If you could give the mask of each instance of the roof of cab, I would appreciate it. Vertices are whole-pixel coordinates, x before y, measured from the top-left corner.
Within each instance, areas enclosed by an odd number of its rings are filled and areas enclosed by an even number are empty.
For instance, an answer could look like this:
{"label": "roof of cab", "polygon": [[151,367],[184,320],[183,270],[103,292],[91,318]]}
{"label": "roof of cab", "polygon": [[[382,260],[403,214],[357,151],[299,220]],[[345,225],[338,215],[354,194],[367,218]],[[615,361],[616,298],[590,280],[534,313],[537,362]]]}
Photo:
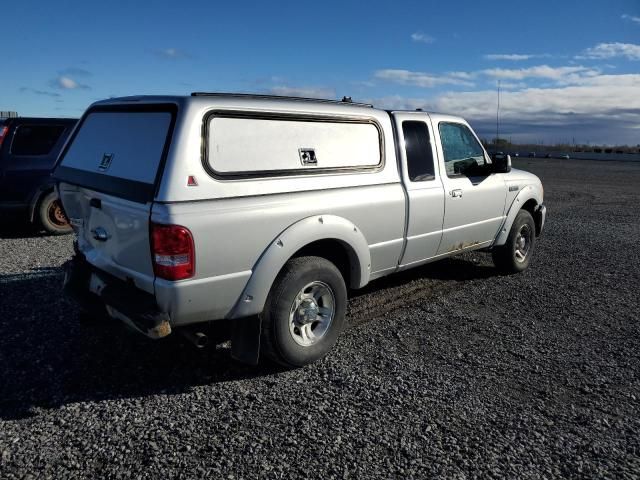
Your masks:
{"label": "roof of cab", "polygon": [[78,118],[60,117],[8,117],[6,118],[0,118],[0,123],[6,124],[37,123],[43,124],[54,123],[74,123],[78,121]]}

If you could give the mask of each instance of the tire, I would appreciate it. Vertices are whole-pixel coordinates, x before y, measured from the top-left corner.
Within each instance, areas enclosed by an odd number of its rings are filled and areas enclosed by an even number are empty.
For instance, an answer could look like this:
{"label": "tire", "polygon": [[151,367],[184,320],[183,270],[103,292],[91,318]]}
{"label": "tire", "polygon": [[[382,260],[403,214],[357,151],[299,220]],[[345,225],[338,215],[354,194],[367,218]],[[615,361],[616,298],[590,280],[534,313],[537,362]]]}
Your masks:
{"label": "tire", "polygon": [[262,314],[261,353],[275,362],[290,368],[303,366],[316,361],[325,356],[335,344],[343,326],[347,303],[347,292],[344,280],[338,268],[332,262],[320,257],[309,256],[294,258],[287,262],[273,284]]}
{"label": "tire", "polygon": [[520,209],[514,221],[505,244],[503,246],[497,247],[492,251],[493,260],[496,267],[504,273],[518,273],[526,270],[530,263],[535,248],[536,238],[535,234],[536,230],[534,219],[528,211]]}
{"label": "tire", "polygon": [[50,234],[57,235],[62,235],[72,232],[72,228],[68,221],[61,204],[55,192],[50,192],[42,197],[38,206],[38,220],[43,229]]}

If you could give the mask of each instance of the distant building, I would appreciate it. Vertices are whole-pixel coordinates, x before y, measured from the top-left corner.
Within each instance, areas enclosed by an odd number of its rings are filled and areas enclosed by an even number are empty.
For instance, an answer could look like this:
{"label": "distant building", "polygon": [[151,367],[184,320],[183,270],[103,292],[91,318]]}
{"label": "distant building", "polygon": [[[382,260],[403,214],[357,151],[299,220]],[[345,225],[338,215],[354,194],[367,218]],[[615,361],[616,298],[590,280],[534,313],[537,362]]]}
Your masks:
{"label": "distant building", "polygon": [[18,113],[14,111],[0,111],[0,118],[11,118],[18,117]]}

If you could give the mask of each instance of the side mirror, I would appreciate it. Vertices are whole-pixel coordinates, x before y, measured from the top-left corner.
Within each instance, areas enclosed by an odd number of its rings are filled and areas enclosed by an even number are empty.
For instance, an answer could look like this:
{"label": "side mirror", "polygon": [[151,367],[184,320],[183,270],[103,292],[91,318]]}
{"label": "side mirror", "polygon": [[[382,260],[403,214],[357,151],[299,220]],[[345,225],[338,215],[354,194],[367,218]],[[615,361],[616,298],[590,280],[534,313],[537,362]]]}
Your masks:
{"label": "side mirror", "polygon": [[512,161],[511,163],[511,156],[507,154],[507,155],[501,153],[497,153],[492,155],[492,169],[493,173],[509,173],[511,170]]}

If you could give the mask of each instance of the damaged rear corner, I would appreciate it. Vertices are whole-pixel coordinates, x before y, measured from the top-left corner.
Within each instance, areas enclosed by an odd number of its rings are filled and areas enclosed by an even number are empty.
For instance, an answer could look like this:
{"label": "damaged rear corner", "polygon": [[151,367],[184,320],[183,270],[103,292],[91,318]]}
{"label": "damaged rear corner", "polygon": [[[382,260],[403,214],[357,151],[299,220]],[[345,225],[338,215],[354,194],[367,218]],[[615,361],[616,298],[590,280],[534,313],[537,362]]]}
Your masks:
{"label": "damaged rear corner", "polygon": [[81,253],[76,253],[72,260],[65,264],[65,272],[64,293],[75,300],[81,307],[91,313],[100,315],[106,313],[110,316],[124,322],[140,333],[152,339],[164,338],[172,332],[169,314],[159,309],[153,295],[142,291],[130,284],[101,271],[97,271],[85,258]]}

